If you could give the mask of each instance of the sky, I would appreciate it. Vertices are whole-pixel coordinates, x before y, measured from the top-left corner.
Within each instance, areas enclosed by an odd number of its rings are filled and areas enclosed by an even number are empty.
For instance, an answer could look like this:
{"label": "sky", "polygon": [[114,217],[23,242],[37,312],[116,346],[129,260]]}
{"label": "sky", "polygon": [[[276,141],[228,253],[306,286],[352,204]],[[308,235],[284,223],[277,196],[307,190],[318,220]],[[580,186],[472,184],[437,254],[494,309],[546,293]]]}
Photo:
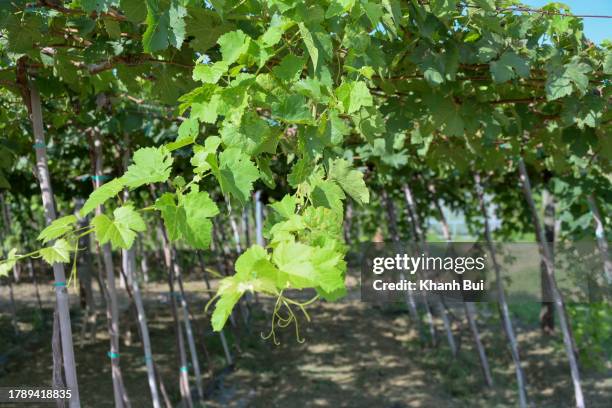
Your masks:
{"label": "sky", "polygon": [[[612,15],[612,0],[556,0],[569,6],[573,14],[608,15]],[[586,37],[599,44],[605,39],[612,40],[612,19],[594,18],[584,18],[584,29]],[[524,3],[534,7],[540,7],[552,2],[547,0],[523,0]]]}

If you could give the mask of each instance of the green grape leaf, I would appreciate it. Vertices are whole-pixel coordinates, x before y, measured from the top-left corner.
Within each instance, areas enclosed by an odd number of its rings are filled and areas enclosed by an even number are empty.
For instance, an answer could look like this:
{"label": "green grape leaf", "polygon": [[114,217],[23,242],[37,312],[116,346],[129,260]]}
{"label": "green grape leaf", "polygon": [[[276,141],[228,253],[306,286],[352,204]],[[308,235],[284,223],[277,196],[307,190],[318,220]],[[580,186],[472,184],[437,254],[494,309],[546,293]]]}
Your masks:
{"label": "green grape leaf", "polygon": [[348,12],[353,8],[355,4],[355,0],[332,0],[327,10],[326,9],[325,17],[328,18],[341,15],[342,14]]}
{"label": "green grape leaf", "polygon": [[296,56],[292,54],[287,54],[281,61],[278,65],[273,68],[273,72],[275,76],[282,80],[288,82],[298,80],[304,67],[305,59],[301,57]]}
{"label": "green grape leaf", "polygon": [[265,249],[258,245],[254,245],[242,254],[237,260],[235,266],[237,272],[235,275],[224,279],[220,282],[217,294],[221,297],[217,302],[211,320],[214,331],[220,331],[225,324],[233,308],[243,294],[247,291],[255,291],[262,292],[274,295],[278,294],[278,284],[282,284],[282,275],[269,260]]}
{"label": "green grape leaf", "polygon": [[67,233],[73,230],[73,226],[77,221],[77,217],[74,215],[69,215],[56,219],[49,225],[38,235],[37,239],[45,243],[58,238]]}
{"label": "green grape leaf", "polygon": [[136,23],[140,23],[144,21],[147,15],[147,8],[145,0],[120,0],[120,7],[122,11],[129,21]]}
{"label": "green grape leaf", "polygon": [[226,293],[221,294],[219,299],[216,303],[211,319],[211,323],[214,331],[218,332],[222,330],[234,307],[242,295],[242,293],[236,292],[227,291]]}
{"label": "green grape leaf", "polygon": [[253,183],[259,178],[259,173],[256,167],[246,154],[242,153],[239,148],[229,148],[219,154],[219,162],[218,166],[214,157],[208,159],[210,165],[213,173],[217,179],[224,194],[229,194],[240,202],[244,206],[249,199],[250,193],[253,187]]}
{"label": "green grape leaf", "polygon": [[300,22],[298,24],[300,34],[308,52],[310,56],[313,66],[313,70],[316,71],[319,57],[319,52],[317,47],[315,44],[312,34],[308,28],[306,27],[304,23]]}
{"label": "green grape leaf", "polygon": [[239,282],[243,283],[243,287],[250,285],[257,285],[259,290],[262,290],[271,294],[275,294],[278,292],[277,288],[278,276],[281,272],[269,261],[269,256],[265,249],[258,245],[253,245],[238,257],[235,264],[236,273],[234,278]]}
{"label": "green grape leaf", "polygon": [[294,241],[295,239],[294,233],[304,230],[307,227],[301,215],[294,214],[289,216],[285,221],[277,222],[269,229],[269,234],[272,238],[270,242],[271,246],[275,246],[276,243],[286,241]]}
{"label": "green grape leaf", "polygon": [[256,114],[247,111],[243,117],[239,126],[229,123],[225,123],[220,132],[224,144],[226,148],[236,147],[252,157],[263,153],[276,153],[276,149],[280,138],[279,129],[271,126]]}
{"label": "green grape leaf", "polygon": [[363,174],[355,169],[351,169],[350,163],[344,159],[339,158],[333,161],[330,166],[329,173],[329,178],[337,182],[343,190],[359,204],[365,204],[369,202],[369,192],[363,179]]}
{"label": "green grape leaf", "polygon": [[81,0],[81,5],[83,10],[88,13],[103,11],[107,11],[109,5],[113,2],[110,0]]}
{"label": "green grape leaf", "polygon": [[322,206],[341,213],[343,209],[342,201],[345,197],[345,195],[340,187],[332,180],[322,180],[314,184],[311,194],[312,203],[315,207]]}
{"label": "green grape leaf", "polygon": [[603,70],[604,74],[608,75],[612,75],[612,49],[608,49],[606,52],[603,65]]}
{"label": "green grape leaf", "polygon": [[524,78],[528,77],[530,73],[529,67],[525,59],[513,52],[508,51],[501,56],[498,61],[494,61],[490,62],[490,68],[493,79],[496,83],[502,83],[510,80],[516,77],[517,75]]}
{"label": "green grape leaf", "polygon": [[[386,129],[385,121],[379,111],[373,108],[365,108],[351,116],[356,128],[363,137],[370,143],[375,143],[375,140],[380,136],[385,133]],[[347,126],[340,118],[334,120],[334,116],[330,115],[332,127],[331,130],[333,139],[335,133],[337,139],[342,140],[344,135],[350,133],[346,130]]]}
{"label": "green grape leaf", "polygon": [[448,79],[454,81],[459,62],[459,53],[452,43],[450,43],[444,47],[446,48],[444,53],[437,53],[431,50],[427,50],[422,56],[418,54],[413,57],[419,68],[423,73],[425,79],[431,87],[437,88]]}
{"label": "green grape leaf", "polygon": [[93,191],[88,198],[79,212],[80,217],[84,217],[92,211],[98,206],[103,204],[109,199],[117,195],[124,187],[124,180],[122,176],[121,178],[116,178],[102,185]]}
{"label": "green grape leaf", "polygon": [[474,0],[475,3],[480,7],[489,12],[491,12],[495,11],[495,0]]}
{"label": "green grape leaf", "polygon": [[195,67],[193,73],[193,79],[197,81],[201,81],[204,83],[216,84],[219,80],[227,71],[229,67],[228,62],[224,61],[218,61],[212,64],[200,64]]}
{"label": "green grape leaf", "polygon": [[337,212],[325,207],[314,207],[310,206],[305,209],[303,216],[304,227],[309,229],[318,236],[322,235],[338,240],[343,239],[343,220],[344,214]]}
{"label": "green grape leaf", "polygon": [[190,162],[194,168],[194,173],[201,174],[211,169],[211,167],[208,161],[208,155],[215,154],[217,150],[221,143],[221,139],[217,136],[210,136],[205,139],[205,146],[198,145],[194,146],[194,153],[190,161]]}
{"label": "green grape leaf", "polygon": [[187,15],[187,9],[178,3],[180,2],[175,0],[171,4],[169,11],[169,26],[171,30],[168,38],[169,44],[178,49],[180,49],[185,38],[186,32],[186,27],[185,18]]}
{"label": "green grape leaf", "polygon": [[179,127],[178,132],[178,136],[174,142],[167,143],[165,147],[168,152],[171,152],[194,143],[197,136],[199,132],[199,124],[197,119],[191,117],[183,121]]}
{"label": "green grape leaf", "polygon": [[368,107],[373,106],[373,99],[365,82],[361,81],[354,82],[345,82],[336,89],[336,96],[344,108],[345,112],[350,114],[357,111],[362,107]]}
{"label": "green grape leaf", "polygon": [[186,32],[190,39],[189,44],[192,49],[197,52],[204,53],[215,45],[220,35],[232,29],[233,25],[229,22],[223,22],[218,14],[212,10],[202,7],[188,7],[188,15],[186,18]]}
{"label": "green grape leaf", "polygon": [[261,180],[271,189],[275,189],[276,185],[275,178],[274,180],[274,175],[270,167],[270,158],[263,156],[256,157],[257,166],[259,170]]}
{"label": "green grape leaf", "polygon": [[464,134],[464,128],[465,124],[462,117],[459,112],[459,109],[451,99],[439,94],[430,93],[424,97],[424,101],[430,110],[435,124],[438,126],[445,126],[445,133],[451,136],[460,136]]}
{"label": "green grape leaf", "polygon": [[143,50],[150,53],[166,49],[169,43],[168,40],[170,28],[169,25],[169,15],[166,9],[163,11],[159,0],[146,0],[147,7],[146,28],[142,38]]}
{"label": "green grape leaf", "polygon": [[318,286],[316,280],[316,274],[315,267],[312,262],[313,248],[302,243],[285,241],[279,243],[273,252],[272,259],[273,263],[277,266],[280,271],[286,273],[289,277],[289,281],[292,286],[299,289]]}
{"label": "green grape leaf", "polygon": [[548,100],[555,100],[565,96],[571,95],[575,86],[580,94],[585,93],[589,83],[589,79],[587,75],[593,69],[587,64],[579,61],[579,59],[573,59],[570,63],[563,66],[557,65],[553,65],[549,70],[546,85],[546,94]]}
{"label": "green grape leaf", "polygon": [[218,208],[207,192],[200,192],[192,191],[183,197],[181,205],[184,207],[186,218],[186,223],[178,225],[184,228],[182,234],[186,242],[192,247],[196,249],[207,249],[211,243],[212,223],[210,219],[219,213]]}
{"label": "green grape leaf", "polygon": [[261,36],[258,41],[265,47],[271,47],[277,44],[281,39],[283,34],[290,26],[294,24],[293,22],[285,20],[285,19],[277,14],[274,14],[266,31]]}
{"label": "green grape leaf", "polygon": [[381,19],[383,16],[383,10],[382,5],[377,2],[365,2],[363,5],[364,10],[373,27],[375,27],[379,24]]}
{"label": "green grape leaf", "polygon": [[276,212],[284,218],[287,219],[291,218],[295,213],[296,205],[297,207],[297,202],[296,198],[288,194],[286,194],[281,201],[269,205],[276,211]]}
{"label": "green grape leaf", "polygon": [[351,130],[344,120],[338,116],[338,112],[334,110],[331,110],[328,118],[326,131],[329,132],[330,141],[333,145],[337,145],[343,142],[346,135],[350,134]]}
{"label": "green grape leaf", "polygon": [[337,250],[334,246],[328,244],[324,247],[313,247],[315,248],[312,255],[312,262],[315,268],[317,286],[321,287],[326,292],[333,292],[341,289],[345,287],[344,274],[346,266],[343,260],[343,254]]}
{"label": "green grape leaf", "polygon": [[186,224],[187,222],[184,208],[176,204],[175,194],[169,193],[165,193],[155,201],[155,208],[161,212],[162,218],[170,241],[175,241],[183,237],[182,232],[187,229]]}
{"label": "green grape leaf", "polygon": [[102,21],[104,21],[104,25],[108,35],[111,39],[119,39],[121,36],[121,30],[119,22],[115,20],[107,18],[106,18]]}
{"label": "green grape leaf", "polygon": [[345,286],[341,288],[332,292],[327,292],[323,290],[323,289],[319,287],[315,288],[318,295],[322,298],[327,301],[332,302],[336,301],[346,296],[347,292],[347,290]]}
{"label": "green grape leaf", "polygon": [[113,210],[114,220],[103,214],[96,216],[92,221],[98,242],[102,245],[110,241],[113,249],[119,248],[126,249],[130,249],[133,244],[137,232],[145,231],[146,226],[140,214],[134,210],[133,206],[126,205]]}
{"label": "green grape leaf", "polygon": [[302,157],[293,166],[291,171],[287,178],[289,185],[293,187],[297,187],[301,183],[307,180],[312,173],[314,169],[314,162],[310,159],[306,157]]}
{"label": "green grape leaf", "polygon": [[133,156],[134,163],[129,166],[122,178],[125,185],[133,189],[143,185],[159,182],[165,182],[170,176],[173,159],[167,149],[162,146],[157,148],[151,147],[142,148],[136,151]]}
{"label": "green grape leaf", "polygon": [[215,94],[207,101],[203,102],[199,102],[193,103],[191,111],[191,116],[204,123],[208,123],[212,124],[215,123],[219,114],[219,109],[221,101],[221,97],[219,94]]}
{"label": "green grape leaf", "polygon": [[297,94],[293,94],[283,98],[278,102],[272,103],[272,112],[273,116],[283,121],[288,123],[305,124],[312,123],[312,116],[309,110],[307,100],[304,96]]}
{"label": "green grape leaf", "polygon": [[55,263],[70,263],[70,253],[72,249],[69,243],[64,239],[57,239],[51,247],[42,248],[39,253],[45,262],[51,265]]}
{"label": "green grape leaf", "polygon": [[18,258],[16,258],[17,249],[16,248],[12,248],[7,255],[7,259],[0,261],[0,277],[6,277],[13,268],[17,262]]}
{"label": "green grape leaf", "polygon": [[250,39],[242,30],[237,30],[225,34],[218,38],[218,42],[224,62],[230,65],[236,61],[241,55],[247,51],[249,47]]}

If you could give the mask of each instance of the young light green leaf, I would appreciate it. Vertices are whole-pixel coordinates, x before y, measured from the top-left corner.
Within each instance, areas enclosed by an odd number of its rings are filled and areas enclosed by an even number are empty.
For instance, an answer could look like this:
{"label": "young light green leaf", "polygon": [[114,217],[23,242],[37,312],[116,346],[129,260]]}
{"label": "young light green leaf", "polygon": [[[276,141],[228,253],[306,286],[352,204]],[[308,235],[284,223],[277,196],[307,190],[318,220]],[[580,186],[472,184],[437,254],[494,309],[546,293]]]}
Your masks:
{"label": "young light green leaf", "polygon": [[223,59],[229,66],[236,61],[243,53],[247,51],[249,47],[250,39],[242,30],[237,30],[225,34],[219,37],[218,41]]}
{"label": "young light green leaf", "polygon": [[334,239],[341,240],[343,237],[343,213],[337,212],[325,207],[315,207],[309,206],[304,210],[303,217],[304,226],[309,229],[317,235],[324,235]]}
{"label": "young light green leaf", "polygon": [[229,67],[228,63],[223,60],[222,61],[218,61],[212,64],[202,64],[198,65],[194,68],[193,75],[193,79],[197,81],[201,81],[204,83],[216,84],[219,80],[227,71]]}
{"label": "young light green leaf", "polygon": [[230,291],[221,295],[219,299],[215,305],[215,308],[211,318],[211,323],[214,331],[218,332],[222,330],[234,307],[242,295],[242,293],[236,292],[229,292]]}
{"label": "young light green leaf", "polygon": [[71,245],[64,239],[59,239],[54,242],[53,246],[44,248],[40,250],[40,254],[45,262],[51,265],[55,263],[70,263],[70,253],[72,249]]}
{"label": "young light green leaf", "polygon": [[221,281],[217,294],[221,296],[219,300],[216,304],[211,321],[214,330],[219,331],[223,328],[233,308],[243,294],[247,291],[256,291],[276,295],[279,291],[277,288],[277,283],[282,284],[287,281],[277,280],[283,276],[271,263],[268,259],[265,249],[260,246],[255,245],[243,253],[236,262],[236,274]]}
{"label": "young light green leaf", "polygon": [[316,281],[319,287],[320,287],[326,292],[333,292],[345,287],[344,276],[346,265],[343,259],[343,254],[330,244],[329,244],[324,247],[314,247],[312,256],[312,260],[317,278]]}
{"label": "young light green leaf", "polygon": [[68,215],[55,220],[40,233],[36,239],[41,240],[44,244],[54,239],[56,239],[62,236],[68,232],[73,230],[73,225],[77,222],[77,217],[74,215]]}
{"label": "young light green leaf", "polygon": [[165,193],[155,201],[155,208],[161,212],[165,227],[170,241],[175,241],[182,238],[182,233],[186,228],[186,215],[183,207],[176,204],[176,195],[171,193]]}
{"label": "young light green leaf", "polygon": [[165,145],[167,151],[171,152],[194,143],[195,140],[199,132],[199,123],[196,118],[191,117],[180,124],[178,131],[178,136],[176,140]]}
{"label": "young light green leaf", "polygon": [[210,154],[215,154],[218,148],[221,143],[221,139],[217,136],[210,136],[205,139],[204,146],[198,145],[194,146],[194,154],[189,162],[195,167],[194,170],[195,173],[201,174],[207,171],[211,168],[207,160]]}
{"label": "young light green leaf", "polygon": [[17,250],[16,248],[12,248],[7,255],[7,259],[0,261],[0,277],[6,277],[13,268],[15,265],[18,259],[16,257]]}
{"label": "young light green leaf", "polygon": [[339,101],[341,102],[345,112],[350,114],[357,111],[362,107],[368,107],[373,105],[373,99],[365,82],[361,81],[354,82],[344,82],[341,86],[336,89],[336,95]]}
{"label": "young light green leaf", "polygon": [[286,286],[287,280],[286,274],[281,273],[271,262],[267,251],[262,247],[258,245],[253,245],[248,249],[237,259],[235,264],[236,274],[234,275],[235,279],[239,284],[238,286],[239,290],[256,290],[275,295]]}
{"label": "young light green leaf", "polygon": [[123,177],[119,178],[116,178],[104,184],[98,188],[93,191],[88,198],[79,212],[80,216],[83,217],[90,213],[92,211],[98,206],[104,204],[105,201],[117,195],[124,187],[124,181]]}
{"label": "young light green leaf", "polygon": [[127,249],[131,248],[137,233],[145,230],[146,226],[140,214],[134,210],[133,206],[128,205],[117,208],[113,213],[114,221],[104,214],[97,215],[92,221],[92,225],[94,226],[97,239],[100,244],[104,244],[110,241],[113,249],[120,248]]}
{"label": "young light green leaf", "polygon": [[296,242],[285,241],[279,243],[273,252],[272,259],[273,263],[277,266],[280,271],[286,273],[289,277],[289,281],[292,286],[299,289],[309,287],[313,287],[318,286],[316,282],[316,272],[312,260],[313,248],[302,243]]}
{"label": "young light green leaf", "polygon": [[295,214],[295,209],[297,205],[297,201],[296,198],[288,194],[286,194],[281,201],[269,205],[271,206],[276,212],[286,219],[290,218],[291,216]]}
{"label": "young light green leaf", "polygon": [[199,130],[199,125],[196,119],[190,118],[183,121],[179,127],[177,141],[184,139],[193,138],[197,137]]}
{"label": "young light green leaf", "polygon": [[191,117],[203,123],[208,123],[212,124],[215,123],[220,113],[219,109],[222,103],[222,99],[220,94],[213,94],[208,101],[196,102],[191,105]]}
{"label": "young light green leaf", "polygon": [[284,18],[277,14],[275,14],[272,18],[266,32],[260,37],[258,41],[265,47],[270,47],[276,45],[281,39],[283,34],[290,26],[294,24],[291,20],[286,21]]}
{"label": "young light green leaf", "polygon": [[133,189],[145,184],[149,184],[153,183],[166,181],[170,176],[173,159],[167,149],[163,146],[158,148],[150,147],[142,148],[136,151],[133,156],[134,163],[128,167],[127,171],[122,178],[125,185]]}

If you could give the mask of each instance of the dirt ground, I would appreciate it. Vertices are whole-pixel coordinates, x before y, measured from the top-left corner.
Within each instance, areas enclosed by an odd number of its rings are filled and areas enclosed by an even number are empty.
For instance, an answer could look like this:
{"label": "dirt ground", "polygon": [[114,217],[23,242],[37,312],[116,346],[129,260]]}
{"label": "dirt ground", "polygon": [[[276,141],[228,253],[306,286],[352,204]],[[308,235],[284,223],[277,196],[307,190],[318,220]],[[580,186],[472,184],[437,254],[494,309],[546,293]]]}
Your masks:
{"label": "dirt ground", "polygon": [[[513,367],[504,337],[495,314],[486,307],[480,307],[479,320],[495,383],[491,389],[485,386],[461,309],[454,310],[454,331],[460,346],[459,356],[453,360],[440,332],[438,348],[422,345],[407,313],[402,307],[382,308],[359,301],[357,292],[338,303],[317,303],[309,308],[312,323],[300,321],[300,333],[306,342],[298,343],[293,328],[279,329],[279,346],[261,338],[261,334],[268,331],[272,300],[260,299],[260,306],[254,306],[249,330],[227,331],[236,363],[231,369],[226,367],[218,334],[212,333],[203,309],[208,298],[202,282],[186,282],[187,297],[195,318],[196,339],[205,376],[206,407],[365,407],[369,408],[438,407],[514,407],[518,405]],[[50,332],[53,295],[50,285],[43,286],[44,315],[39,315],[32,285],[20,284],[15,287],[21,334],[17,337],[11,334],[6,285],[0,289],[0,386],[49,385],[51,374]],[[573,394],[568,367],[559,336],[543,337],[536,325],[520,323],[517,331],[528,384],[529,397],[535,407],[572,407]],[[100,309],[96,339],[81,343],[81,315],[77,296],[73,296],[73,325],[80,391],[84,407],[113,407],[105,313]],[[161,283],[147,284],[144,290],[155,360],[171,400],[179,401],[175,337],[169,307],[167,286]],[[122,343],[121,362],[132,407],[151,407],[141,345],[125,291],[120,290]],[[609,407],[612,400],[612,371],[609,360],[601,370],[582,369],[586,402],[589,407]],[[205,347],[210,359],[205,359]]]}

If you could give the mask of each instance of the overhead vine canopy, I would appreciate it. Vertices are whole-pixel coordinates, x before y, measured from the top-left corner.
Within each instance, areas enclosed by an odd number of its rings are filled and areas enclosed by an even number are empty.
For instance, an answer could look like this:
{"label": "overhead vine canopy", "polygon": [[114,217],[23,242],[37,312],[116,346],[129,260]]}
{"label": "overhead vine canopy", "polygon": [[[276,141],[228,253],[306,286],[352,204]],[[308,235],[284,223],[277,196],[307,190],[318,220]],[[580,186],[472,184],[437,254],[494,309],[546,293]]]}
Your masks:
{"label": "overhead vine canopy", "polygon": [[[127,187],[133,189],[170,180],[173,188],[149,208],[160,212],[171,240],[181,240],[198,249],[209,246],[211,219],[219,210],[203,186],[211,175],[229,200],[244,205],[258,181],[282,190],[286,197],[272,205],[274,212],[269,219],[267,247],[253,246],[236,261],[236,274],[222,282],[212,324],[219,331],[244,291],[255,290],[278,296],[282,307],[284,289],[314,287],[322,297],[333,299],[344,293],[345,249],[342,237],[343,203],[349,198],[360,204],[369,202],[369,193],[360,170],[372,164],[383,171],[443,162],[440,167],[463,172],[475,156],[483,170],[495,170],[508,160],[521,156],[536,166],[599,178],[608,173],[612,149],[610,138],[610,78],[612,74],[612,44],[595,45],[583,36],[581,20],[567,14],[567,7],[556,3],[539,10],[528,9],[513,0],[256,1],[78,0],[66,2],[17,0],[0,4],[0,80],[4,101],[29,104],[26,88],[29,80],[39,88],[45,103],[65,108],[45,111],[48,123],[71,125],[70,113],[104,93],[117,110],[150,106],[167,122],[180,121],[175,141],[136,151],[128,171],[93,193],[81,211],[83,215]],[[99,240],[120,248],[131,247],[135,234],[145,227],[138,210],[128,203],[119,204],[112,214],[95,216],[91,228]],[[40,236],[58,241],[41,256],[51,262],[70,260],[76,218],[61,218]],[[188,177],[172,177],[173,168],[187,161],[172,157],[178,149],[188,155],[192,170]]]}

